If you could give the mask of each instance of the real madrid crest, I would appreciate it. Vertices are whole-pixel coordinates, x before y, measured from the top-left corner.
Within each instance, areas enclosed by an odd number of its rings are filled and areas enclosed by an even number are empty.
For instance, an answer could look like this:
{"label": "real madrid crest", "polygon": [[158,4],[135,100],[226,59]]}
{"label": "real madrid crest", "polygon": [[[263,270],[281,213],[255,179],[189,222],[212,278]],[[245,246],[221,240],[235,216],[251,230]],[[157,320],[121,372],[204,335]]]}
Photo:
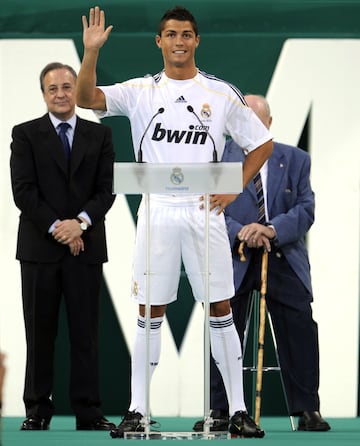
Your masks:
{"label": "real madrid crest", "polygon": [[205,119],[209,119],[211,116],[212,112],[209,104],[206,103],[202,105],[201,114],[201,116]]}
{"label": "real madrid crest", "polygon": [[135,280],[133,283],[132,290],[132,292],[133,296],[137,296],[138,294],[138,284]]}
{"label": "real madrid crest", "polygon": [[181,168],[175,167],[172,172],[171,176],[170,177],[171,182],[175,185],[180,185],[184,180],[184,175],[182,172]]}

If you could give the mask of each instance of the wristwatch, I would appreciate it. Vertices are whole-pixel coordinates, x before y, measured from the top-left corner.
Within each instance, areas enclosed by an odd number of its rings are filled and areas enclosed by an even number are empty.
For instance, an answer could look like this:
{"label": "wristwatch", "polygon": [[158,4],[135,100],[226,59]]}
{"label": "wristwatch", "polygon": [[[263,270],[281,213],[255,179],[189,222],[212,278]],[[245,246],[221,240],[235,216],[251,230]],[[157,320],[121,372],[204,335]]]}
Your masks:
{"label": "wristwatch", "polygon": [[80,227],[82,230],[83,231],[87,230],[88,226],[87,223],[82,220],[78,217],[76,217],[76,220],[80,223]]}

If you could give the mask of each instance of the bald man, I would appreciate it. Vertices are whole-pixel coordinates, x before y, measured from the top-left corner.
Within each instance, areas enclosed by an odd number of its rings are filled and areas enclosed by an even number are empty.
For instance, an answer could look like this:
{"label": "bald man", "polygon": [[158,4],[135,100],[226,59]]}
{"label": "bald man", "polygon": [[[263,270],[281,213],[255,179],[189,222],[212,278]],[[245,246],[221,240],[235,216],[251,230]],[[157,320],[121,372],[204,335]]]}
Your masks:
{"label": "bald man", "polygon": [[[241,340],[243,342],[249,299],[253,290],[260,290],[261,266],[262,253],[265,248],[269,253],[268,273],[266,302],[273,323],[282,375],[290,414],[299,417],[298,430],[307,431],[330,431],[330,426],[322,417],[319,411],[320,404],[318,392],[319,382],[319,350],[317,325],[312,316],[311,304],[313,300],[309,260],[304,238],[314,221],[314,196],[310,182],[310,170],[311,162],[308,153],[296,147],[274,142],[273,154],[260,170],[265,204],[265,222],[258,223],[258,201],[254,182],[250,182],[242,194],[224,210],[233,257],[235,294],[231,301],[234,321]],[[214,364],[212,362],[211,375],[211,405],[214,422],[212,430],[225,430],[228,422],[228,408],[223,384]],[[272,122],[269,104],[264,97],[257,95],[246,95],[246,102],[255,112],[268,129]],[[226,162],[244,161],[247,155],[233,140],[229,140],[226,145],[222,160]],[[240,261],[238,250],[239,242],[244,242],[246,261]],[[203,426],[201,421],[195,423],[194,430],[202,430]]]}

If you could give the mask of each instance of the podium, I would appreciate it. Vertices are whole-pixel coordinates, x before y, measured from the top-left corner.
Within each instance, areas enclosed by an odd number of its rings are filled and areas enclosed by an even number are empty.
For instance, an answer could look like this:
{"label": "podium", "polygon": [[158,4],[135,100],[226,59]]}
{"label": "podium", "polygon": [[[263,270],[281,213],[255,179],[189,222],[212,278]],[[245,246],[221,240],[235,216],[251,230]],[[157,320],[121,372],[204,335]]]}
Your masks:
{"label": "podium", "polygon": [[113,192],[117,194],[141,194],[148,193],[169,194],[192,193],[208,194],[217,193],[238,193],[242,192],[242,163],[239,162],[213,163],[137,163],[116,162],[114,165],[114,179]]}
{"label": "podium", "polygon": [[[116,162],[114,166],[114,174],[113,193],[129,195],[134,194],[142,194],[145,201],[146,223],[146,298],[145,309],[146,331],[146,412],[142,421],[144,428],[144,432],[128,432],[124,434],[124,439],[211,439],[228,438],[227,432],[210,432],[212,421],[210,414],[210,344],[209,321],[210,314],[209,293],[209,240],[210,194],[237,194],[242,192],[242,163],[238,162],[214,163],[130,163]],[[204,196],[205,225],[205,250],[204,254],[205,262],[204,331],[204,432],[150,432],[150,381],[149,377],[150,325],[151,304],[150,293],[151,267],[150,261],[150,194],[200,194]]]}

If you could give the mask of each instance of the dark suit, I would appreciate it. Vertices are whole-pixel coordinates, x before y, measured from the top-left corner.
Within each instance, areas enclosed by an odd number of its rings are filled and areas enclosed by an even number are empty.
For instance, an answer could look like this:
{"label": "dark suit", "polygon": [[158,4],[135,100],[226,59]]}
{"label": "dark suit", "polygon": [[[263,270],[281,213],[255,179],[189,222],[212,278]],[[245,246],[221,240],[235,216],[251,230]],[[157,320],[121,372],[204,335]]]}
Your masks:
{"label": "dark suit", "polygon": [[[273,152],[268,162],[267,192],[269,223],[274,225],[277,234],[269,258],[266,300],[268,309],[272,317],[282,372],[290,413],[294,415],[303,411],[319,411],[318,387],[319,383],[319,361],[317,324],[313,321],[311,308],[312,294],[309,259],[304,239],[314,220],[314,196],[310,183],[310,157],[306,152],[297,148],[274,142]],[[246,261],[240,262],[238,251],[239,242],[237,235],[243,225],[249,224],[257,221],[258,209],[254,183],[252,181],[240,196],[226,208],[225,214],[230,241],[233,251],[234,279],[236,294],[231,300],[235,322],[242,341],[246,319],[246,312],[249,296],[252,290],[259,290],[261,273],[261,257],[262,249],[245,249]],[[211,408],[216,409],[226,409],[227,405],[215,366],[212,370],[212,399]],[[232,141],[227,141],[223,161],[244,161],[243,151]]]}
{"label": "dark suit", "polygon": [[[27,416],[36,415],[50,421],[54,409],[51,397],[53,378],[54,346],[57,330],[60,299],[64,296],[67,316],[71,349],[70,396],[72,407],[78,419],[85,421],[101,416],[99,389],[98,350],[98,321],[99,293],[102,277],[102,264],[107,261],[107,253],[104,222],[106,213],[116,197],[112,194],[113,167],[114,155],[110,128],[77,117],[69,168],[67,163],[61,142],[47,114],[40,118],[15,126],[12,135],[10,167],[14,200],[21,212],[19,225],[16,257],[21,263],[23,304],[27,346],[27,357],[24,399]],[[75,218],[83,210],[89,215],[92,224],[82,236],[86,249],[77,256],[71,255],[69,247],[56,241],[48,231],[54,221]]]}

